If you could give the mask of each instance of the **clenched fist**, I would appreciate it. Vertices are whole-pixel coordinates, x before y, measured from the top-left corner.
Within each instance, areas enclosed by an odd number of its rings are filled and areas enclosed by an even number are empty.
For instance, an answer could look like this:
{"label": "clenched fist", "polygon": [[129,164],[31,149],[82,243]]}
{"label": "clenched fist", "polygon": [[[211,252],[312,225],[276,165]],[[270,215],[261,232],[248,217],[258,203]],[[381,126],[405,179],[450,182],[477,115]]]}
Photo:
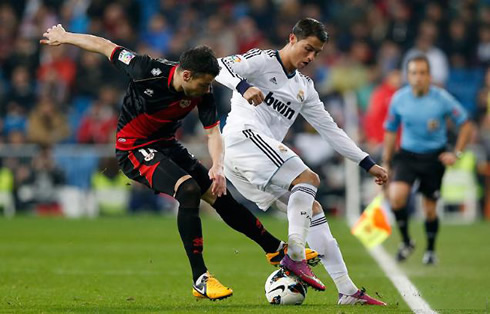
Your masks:
{"label": "clenched fist", "polygon": [[252,86],[253,87],[248,88],[246,91],[243,95],[244,98],[251,104],[255,106],[256,106],[263,102],[265,97],[264,96],[261,90],[257,88]]}

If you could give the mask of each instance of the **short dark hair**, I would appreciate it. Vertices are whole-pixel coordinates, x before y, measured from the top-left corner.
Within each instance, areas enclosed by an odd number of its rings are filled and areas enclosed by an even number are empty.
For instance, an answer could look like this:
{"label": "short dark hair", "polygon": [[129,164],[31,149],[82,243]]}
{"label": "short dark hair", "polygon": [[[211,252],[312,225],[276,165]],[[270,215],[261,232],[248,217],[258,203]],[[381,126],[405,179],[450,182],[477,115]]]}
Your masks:
{"label": "short dark hair", "polygon": [[297,37],[298,41],[304,39],[308,37],[313,36],[317,37],[322,43],[328,42],[329,36],[323,24],[317,20],[309,17],[301,19],[297,22],[293,28],[292,33]]}
{"label": "short dark hair", "polygon": [[220,69],[215,55],[212,49],[208,46],[202,45],[190,49],[182,53],[179,59],[179,69],[191,71],[193,76],[197,76],[205,74],[209,74],[215,77],[219,74]]}
{"label": "short dark hair", "polygon": [[428,70],[429,74],[431,71],[431,69],[429,60],[426,55],[422,54],[418,54],[413,57],[411,57],[408,61],[406,65],[406,69],[408,72],[408,67],[411,62],[416,61],[422,61],[426,63]]}

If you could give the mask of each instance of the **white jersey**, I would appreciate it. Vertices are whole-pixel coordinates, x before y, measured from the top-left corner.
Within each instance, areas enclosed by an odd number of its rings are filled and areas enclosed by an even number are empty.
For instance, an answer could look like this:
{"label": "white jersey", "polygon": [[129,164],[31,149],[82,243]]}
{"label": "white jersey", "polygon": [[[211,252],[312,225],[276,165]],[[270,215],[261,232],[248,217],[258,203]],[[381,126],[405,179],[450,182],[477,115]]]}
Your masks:
{"label": "white jersey", "polygon": [[[242,55],[235,55],[218,59],[221,70],[216,80],[234,91],[231,101],[231,108],[223,134],[225,138],[232,133],[250,129],[281,142],[300,113],[333,148],[345,157],[357,163],[364,159],[368,154],[362,151],[333,120],[330,114],[326,111],[310,78],[297,71],[288,75],[281,62],[278,51],[253,49]],[[238,91],[244,92],[240,88],[248,88],[247,82],[261,90],[265,97],[264,102],[257,106],[250,105]]]}

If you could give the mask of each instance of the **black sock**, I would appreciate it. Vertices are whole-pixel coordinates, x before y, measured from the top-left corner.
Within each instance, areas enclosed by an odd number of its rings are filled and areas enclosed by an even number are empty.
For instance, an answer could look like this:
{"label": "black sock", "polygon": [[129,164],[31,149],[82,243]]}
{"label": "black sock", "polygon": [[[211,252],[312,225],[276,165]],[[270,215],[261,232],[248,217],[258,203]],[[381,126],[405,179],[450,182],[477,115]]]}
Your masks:
{"label": "black sock", "polygon": [[435,247],[435,242],[439,227],[439,221],[437,217],[436,216],[435,220],[430,221],[428,220],[425,221],[425,229],[427,237],[427,250],[430,251],[434,251]]}
{"label": "black sock", "polygon": [[217,198],[213,206],[224,221],[232,228],[244,234],[261,246],[263,250],[267,253],[275,252],[280,245],[281,241],[273,236],[265,229],[260,221],[247,209],[241,204],[236,201],[227,190],[227,194]]}
{"label": "black sock", "polygon": [[408,232],[408,215],[407,208],[403,207],[397,210],[393,210],[402,238],[403,242],[408,245],[410,242],[410,238]]}
{"label": "black sock", "polygon": [[180,202],[177,218],[178,229],[192,269],[193,279],[194,283],[203,273],[207,271],[202,254],[203,250],[203,242],[201,221],[199,215],[200,189],[196,182],[191,178],[180,185],[175,198]]}

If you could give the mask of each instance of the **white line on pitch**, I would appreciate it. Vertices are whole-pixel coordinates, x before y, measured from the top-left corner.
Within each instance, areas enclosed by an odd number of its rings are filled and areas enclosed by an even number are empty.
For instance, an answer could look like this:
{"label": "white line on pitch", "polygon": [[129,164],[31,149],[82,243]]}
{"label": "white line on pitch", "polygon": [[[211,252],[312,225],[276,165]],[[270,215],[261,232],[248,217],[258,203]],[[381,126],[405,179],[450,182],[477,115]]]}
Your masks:
{"label": "white line on pitch", "polygon": [[436,311],[432,310],[428,303],[422,298],[418,290],[408,278],[404,272],[398,266],[394,260],[381,245],[380,245],[368,251],[373,258],[374,258],[386,275],[392,282],[412,311],[416,313],[437,313]]}
{"label": "white line on pitch", "polygon": [[[381,245],[379,245],[367,251],[379,265],[385,274],[390,280],[398,291],[404,300],[413,312],[423,314],[436,313],[422,297],[418,290],[396,263],[394,260]],[[355,218],[353,219],[348,217],[349,226],[352,226],[355,222]]]}

